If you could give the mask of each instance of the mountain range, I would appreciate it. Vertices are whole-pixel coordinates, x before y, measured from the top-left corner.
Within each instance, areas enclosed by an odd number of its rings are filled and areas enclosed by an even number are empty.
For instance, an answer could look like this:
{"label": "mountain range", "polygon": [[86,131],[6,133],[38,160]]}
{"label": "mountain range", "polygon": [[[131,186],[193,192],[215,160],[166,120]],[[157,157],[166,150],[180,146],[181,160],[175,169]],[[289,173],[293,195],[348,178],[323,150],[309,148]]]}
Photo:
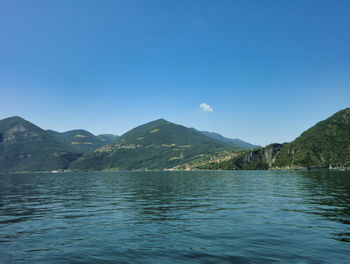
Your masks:
{"label": "mountain range", "polygon": [[76,171],[169,169],[310,169],[314,168],[339,169],[345,169],[350,168],[350,107],[342,110],[325,120],[318,123],[303,133],[292,142],[280,144],[271,144],[263,148],[237,139],[230,139],[213,132],[199,131],[169,122],[163,119],[159,119],[137,127],[119,137],[111,134],[105,134],[96,136],[85,130],[80,129],[63,132],[58,132],[51,130],[45,130],[20,117],[12,117],[0,120],[0,171],[4,172],[70,170]]}
{"label": "mountain range", "polygon": [[251,144],[239,139],[234,139],[228,138],[223,136],[218,133],[205,131],[199,131],[203,134],[209,137],[226,143],[235,147],[235,148],[248,149],[252,149],[261,148],[261,146],[259,145],[255,145]]}
{"label": "mountain range", "polygon": [[95,170],[118,169],[160,169],[169,168],[184,162],[187,162],[198,157],[203,154],[212,153],[222,150],[235,150],[236,148],[221,141],[213,139],[195,130],[169,122],[163,119],[159,119],[137,127],[124,134],[111,144],[100,148],[78,159],[71,164],[70,168],[74,170]]}
{"label": "mountain range", "polygon": [[96,136],[89,132],[85,130],[81,129],[75,129],[77,130],[72,130],[65,132],[60,133],[52,130],[46,130],[46,132],[52,136],[58,141],[66,144],[71,145],[78,151],[82,153],[86,153],[96,149],[102,146],[111,143],[118,137],[114,135],[107,134]]}
{"label": "mountain range", "polygon": [[[22,118],[16,116],[0,120],[0,171],[40,171],[63,170],[71,168],[78,170],[125,169],[160,169],[193,159],[200,155],[211,153],[222,149],[234,151],[245,147],[239,146],[233,146],[224,142],[210,138],[197,131],[174,124],[162,119],[154,121],[131,130],[120,137],[110,134],[104,134],[96,136],[85,130],[79,129],[62,132],[50,130],[45,130]],[[113,161],[109,160],[111,155],[106,155],[106,150],[113,150]],[[147,132],[153,127],[152,134]],[[99,163],[102,156],[107,156]],[[160,132],[156,130],[162,128]]]}
{"label": "mountain range", "polygon": [[82,155],[83,154],[74,148],[74,147],[56,140],[54,137],[44,130],[20,117],[12,117],[0,121],[0,171],[43,171],[63,169],[67,169],[70,163]]}

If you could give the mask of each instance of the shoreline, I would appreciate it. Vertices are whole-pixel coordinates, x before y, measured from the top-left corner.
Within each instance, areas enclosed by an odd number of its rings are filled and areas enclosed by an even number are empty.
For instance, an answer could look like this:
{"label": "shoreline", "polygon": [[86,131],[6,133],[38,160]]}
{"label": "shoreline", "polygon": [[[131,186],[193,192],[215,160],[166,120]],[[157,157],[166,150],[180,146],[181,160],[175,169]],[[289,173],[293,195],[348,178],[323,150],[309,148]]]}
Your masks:
{"label": "shoreline", "polygon": [[110,172],[184,172],[189,171],[187,172],[194,171],[350,171],[350,167],[341,167],[325,168],[317,167],[319,168],[313,167],[309,168],[305,167],[299,167],[295,168],[273,168],[265,170],[248,170],[244,169],[240,170],[216,170],[204,169],[182,170],[181,169],[175,170],[164,169],[144,170],[137,169],[133,170],[112,170],[90,171],[36,171],[14,171],[6,172],[0,171],[0,174],[28,174],[32,173],[49,174],[53,174],[76,173],[87,173]]}

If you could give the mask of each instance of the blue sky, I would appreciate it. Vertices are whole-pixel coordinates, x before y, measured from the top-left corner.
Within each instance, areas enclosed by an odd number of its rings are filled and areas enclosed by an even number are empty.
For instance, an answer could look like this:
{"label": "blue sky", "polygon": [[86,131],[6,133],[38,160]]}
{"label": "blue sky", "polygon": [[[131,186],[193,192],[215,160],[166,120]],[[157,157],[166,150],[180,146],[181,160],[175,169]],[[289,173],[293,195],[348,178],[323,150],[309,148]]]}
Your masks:
{"label": "blue sky", "polygon": [[[214,1],[154,0],[96,1],[31,1],[1,0],[0,8],[0,119],[16,115],[21,116],[41,127],[62,131],[78,128],[86,129],[96,134],[105,133],[121,134],[138,125],[160,118],[198,129],[218,132],[228,137],[239,138],[255,144],[265,145],[270,143],[291,141],[306,129],[339,110],[350,106],[350,1],[327,1],[323,0],[295,1]],[[206,103],[206,108],[213,111],[203,111],[199,106]]]}

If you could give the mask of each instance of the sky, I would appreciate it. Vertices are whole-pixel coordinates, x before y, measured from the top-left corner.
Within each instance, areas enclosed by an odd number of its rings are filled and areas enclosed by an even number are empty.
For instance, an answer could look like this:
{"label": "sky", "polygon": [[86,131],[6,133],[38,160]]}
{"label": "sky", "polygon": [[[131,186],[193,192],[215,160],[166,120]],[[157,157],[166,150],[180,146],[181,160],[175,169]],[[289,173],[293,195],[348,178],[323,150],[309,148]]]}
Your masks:
{"label": "sky", "polygon": [[239,138],[254,144],[265,145],[275,142],[289,142],[316,123],[350,105],[350,1],[310,0],[306,1],[268,0],[217,1],[213,0],[138,0],[110,1],[74,0],[41,1],[35,0],[0,0],[0,119],[18,115],[45,129],[64,131],[81,128],[96,134],[109,133],[120,135],[136,126],[160,118],[200,130],[214,131],[231,138]]}

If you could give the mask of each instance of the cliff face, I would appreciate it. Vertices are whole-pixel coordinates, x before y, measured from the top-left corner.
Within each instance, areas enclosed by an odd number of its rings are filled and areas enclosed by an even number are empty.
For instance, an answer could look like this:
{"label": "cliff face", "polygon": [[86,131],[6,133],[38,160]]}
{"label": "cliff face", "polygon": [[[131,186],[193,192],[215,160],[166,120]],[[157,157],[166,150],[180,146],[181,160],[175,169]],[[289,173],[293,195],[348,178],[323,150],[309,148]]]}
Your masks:
{"label": "cliff face", "polygon": [[244,157],[244,165],[248,165],[248,164],[252,163],[258,159],[261,159],[261,162],[265,163],[269,167],[271,167],[274,161],[275,156],[282,147],[282,144],[274,143],[276,144],[271,144],[261,149],[247,153]]}
{"label": "cliff face", "polygon": [[277,154],[282,147],[282,145],[280,144],[274,143],[276,144],[271,144],[263,148],[246,153],[239,156],[233,159],[234,168],[237,169],[270,169],[275,159],[276,154]]}
{"label": "cliff face", "polygon": [[15,123],[11,125],[10,125],[8,129],[4,131],[2,136],[1,138],[4,145],[8,145],[15,144],[19,141],[22,140],[40,140],[42,137],[37,133],[33,131],[31,131],[26,127],[21,124]]}
{"label": "cliff face", "polygon": [[264,152],[263,150],[264,156],[264,161],[269,165],[267,166],[271,167],[275,160],[275,157],[278,152],[282,149],[283,145],[281,144],[271,144],[264,148]]}

